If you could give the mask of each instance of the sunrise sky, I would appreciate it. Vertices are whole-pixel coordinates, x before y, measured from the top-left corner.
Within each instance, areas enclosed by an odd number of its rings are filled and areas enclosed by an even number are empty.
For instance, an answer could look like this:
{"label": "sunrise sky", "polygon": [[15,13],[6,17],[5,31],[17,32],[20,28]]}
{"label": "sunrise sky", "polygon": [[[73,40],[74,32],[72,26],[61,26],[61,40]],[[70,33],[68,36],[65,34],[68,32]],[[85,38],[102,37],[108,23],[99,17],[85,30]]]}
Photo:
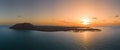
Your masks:
{"label": "sunrise sky", "polygon": [[120,25],[120,21],[119,18],[120,20],[119,14],[120,16],[120,0],[0,0],[0,23],[1,25],[6,24],[4,25],[9,24],[13,24],[23,22],[28,22],[32,23],[36,25],[54,25],[71,26],[114,26],[118,25],[118,26]]}

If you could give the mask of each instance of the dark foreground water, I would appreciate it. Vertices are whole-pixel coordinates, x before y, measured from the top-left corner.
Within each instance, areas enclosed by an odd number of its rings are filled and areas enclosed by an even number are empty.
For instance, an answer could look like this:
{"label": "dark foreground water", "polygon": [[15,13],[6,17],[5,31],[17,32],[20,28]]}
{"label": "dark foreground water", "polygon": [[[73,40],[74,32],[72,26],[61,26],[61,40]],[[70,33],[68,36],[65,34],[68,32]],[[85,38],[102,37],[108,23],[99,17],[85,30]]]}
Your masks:
{"label": "dark foreground water", "polygon": [[120,27],[99,27],[103,30],[100,32],[48,32],[34,31],[20,30],[22,31],[18,30],[13,30],[8,28],[8,26],[0,26],[0,50],[120,50]]}

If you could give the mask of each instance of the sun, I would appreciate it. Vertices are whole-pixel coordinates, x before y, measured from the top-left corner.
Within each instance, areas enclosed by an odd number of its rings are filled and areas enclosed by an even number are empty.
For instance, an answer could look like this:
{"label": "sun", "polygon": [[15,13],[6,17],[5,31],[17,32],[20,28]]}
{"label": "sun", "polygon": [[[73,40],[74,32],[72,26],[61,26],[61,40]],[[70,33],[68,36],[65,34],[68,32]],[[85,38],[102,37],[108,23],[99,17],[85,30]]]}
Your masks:
{"label": "sun", "polygon": [[81,24],[86,25],[90,24],[90,20],[87,18],[82,18],[81,20]]}

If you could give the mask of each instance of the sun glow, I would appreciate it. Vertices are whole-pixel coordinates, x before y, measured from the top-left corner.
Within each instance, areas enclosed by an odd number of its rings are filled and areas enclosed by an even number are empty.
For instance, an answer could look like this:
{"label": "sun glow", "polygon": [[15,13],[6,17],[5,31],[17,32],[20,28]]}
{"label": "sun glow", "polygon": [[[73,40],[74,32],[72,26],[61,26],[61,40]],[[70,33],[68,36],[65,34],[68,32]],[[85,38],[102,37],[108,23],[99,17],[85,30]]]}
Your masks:
{"label": "sun glow", "polygon": [[81,20],[81,24],[86,25],[90,24],[90,20],[87,18],[82,18]]}

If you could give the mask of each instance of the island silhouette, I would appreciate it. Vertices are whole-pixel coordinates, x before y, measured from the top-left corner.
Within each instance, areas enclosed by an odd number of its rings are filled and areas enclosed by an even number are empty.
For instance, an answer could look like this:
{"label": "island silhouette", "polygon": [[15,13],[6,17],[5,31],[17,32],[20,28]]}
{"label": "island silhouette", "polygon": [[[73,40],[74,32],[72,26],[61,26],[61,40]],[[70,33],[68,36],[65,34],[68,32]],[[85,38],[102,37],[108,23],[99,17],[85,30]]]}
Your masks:
{"label": "island silhouette", "polygon": [[68,26],[37,26],[30,23],[18,23],[10,27],[10,29],[19,30],[33,30],[40,31],[49,32],[62,31],[72,31],[76,32],[89,31],[102,31],[99,29],[87,27],[77,27],[73,26],[75,27],[71,26],[72,27]]}

